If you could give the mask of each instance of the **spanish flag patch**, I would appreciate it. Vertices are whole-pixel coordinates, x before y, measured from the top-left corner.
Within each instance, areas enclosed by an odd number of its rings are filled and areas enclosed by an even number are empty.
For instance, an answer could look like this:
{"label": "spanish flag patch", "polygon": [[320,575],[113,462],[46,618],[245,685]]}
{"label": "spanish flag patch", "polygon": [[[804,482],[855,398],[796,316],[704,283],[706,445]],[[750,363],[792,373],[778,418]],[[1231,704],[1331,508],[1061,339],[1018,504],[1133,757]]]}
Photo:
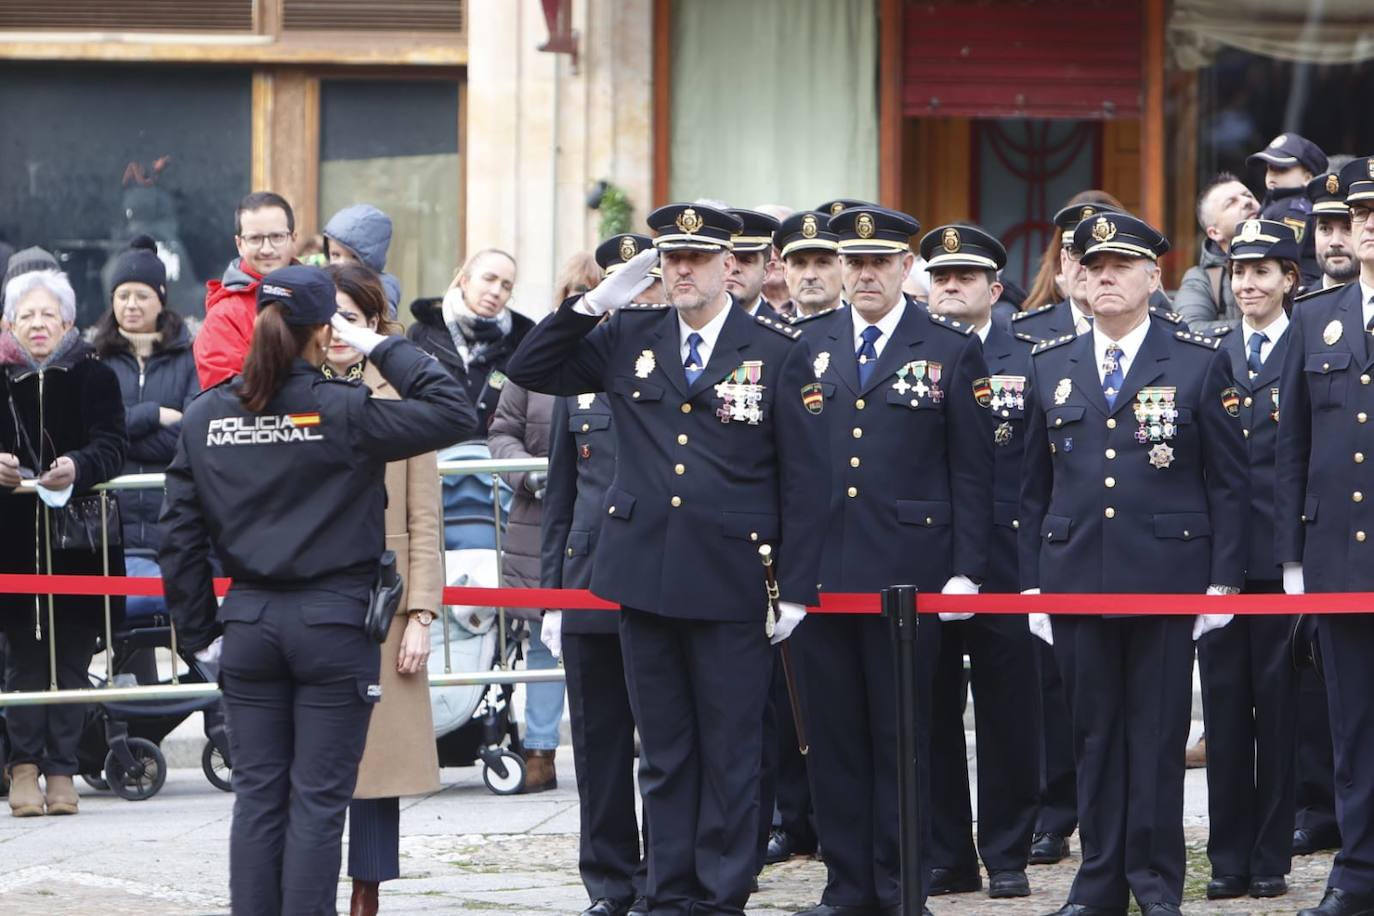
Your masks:
{"label": "spanish flag patch", "polygon": [[804,407],[813,414],[821,414],[824,406],[824,393],[821,384],[817,382],[812,382],[802,387],[801,392]]}
{"label": "spanish flag patch", "polygon": [[321,422],[320,414],[317,412],[308,413],[290,414],[288,418],[292,425],[298,428],[318,426]]}
{"label": "spanish flag patch", "polygon": [[976,402],[983,407],[989,407],[992,401],[993,393],[989,378],[980,378],[973,381],[972,386],[973,394]]}

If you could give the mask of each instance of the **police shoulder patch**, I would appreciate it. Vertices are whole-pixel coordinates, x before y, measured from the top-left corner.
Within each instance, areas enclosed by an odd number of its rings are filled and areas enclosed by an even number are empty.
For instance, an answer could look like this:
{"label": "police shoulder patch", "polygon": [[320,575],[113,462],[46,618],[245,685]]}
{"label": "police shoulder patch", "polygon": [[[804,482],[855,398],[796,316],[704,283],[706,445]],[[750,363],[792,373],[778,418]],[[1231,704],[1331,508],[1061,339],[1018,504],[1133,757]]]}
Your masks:
{"label": "police shoulder patch", "polygon": [[1175,333],[1175,338],[1184,341],[1212,350],[1217,350],[1221,345],[1221,341],[1219,337],[1209,336],[1187,330],[1180,330]]}
{"label": "police shoulder patch", "polygon": [[808,315],[799,315],[791,320],[790,325],[794,327],[800,326],[814,320],[830,314],[838,310],[838,306],[831,307]]}
{"label": "police shoulder patch", "polygon": [[1041,341],[1031,351],[1032,355],[1036,355],[1069,343],[1077,339],[1077,335],[1070,334]]}
{"label": "police shoulder patch", "polygon": [[1013,314],[1010,319],[1012,321],[1018,321],[1032,316],[1041,314],[1051,310],[1055,307],[1055,303],[1047,303],[1034,309],[1019,311]]}
{"label": "police shoulder patch", "polygon": [[800,338],[802,333],[800,328],[776,320],[762,314],[754,316],[757,323],[774,331],[791,340],[796,340]]}
{"label": "police shoulder patch", "polygon": [[932,323],[948,328],[966,336],[974,333],[976,328],[970,323],[962,322],[942,315],[931,312],[927,312],[928,316]]}
{"label": "police shoulder patch", "polygon": [[666,303],[630,303],[620,307],[618,311],[633,313],[657,312],[669,309],[671,306]]}

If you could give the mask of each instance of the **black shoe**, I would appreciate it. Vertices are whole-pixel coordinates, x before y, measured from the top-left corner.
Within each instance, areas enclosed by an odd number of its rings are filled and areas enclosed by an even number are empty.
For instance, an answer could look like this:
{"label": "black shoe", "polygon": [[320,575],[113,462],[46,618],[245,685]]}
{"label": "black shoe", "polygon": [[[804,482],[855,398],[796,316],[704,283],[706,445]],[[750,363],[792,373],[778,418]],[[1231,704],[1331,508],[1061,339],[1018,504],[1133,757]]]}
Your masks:
{"label": "black shoe", "polygon": [[757,875],[752,879],[751,888],[751,894],[755,894],[759,893],[760,889],[759,881]]}
{"label": "black shoe", "polygon": [[1332,832],[1319,832],[1300,828],[1293,831],[1293,856],[1304,856],[1331,849],[1339,849],[1341,844],[1340,837]]}
{"label": "black shoe", "polygon": [[1271,898],[1285,895],[1289,890],[1284,876],[1253,876],[1249,882],[1248,895],[1253,898]]}
{"label": "black shoe", "polygon": [[1141,908],[1142,916],[1182,916],[1179,906],[1171,903],[1156,902],[1143,904]]}
{"label": "black shoe", "polygon": [[764,860],[765,864],[777,864],[798,855],[810,855],[815,851],[816,847],[815,843],[807,844],[802,843],[787,830],[781,828],[777,828],[771,831]]}
{"label": "black shoe", "polygon": [[1060,909],[1045,916],[1125,916],[1127,908],[1108,908],[1069,903]]}
{"label": "black shoe", "polygon": [[650,910],[646,897],[640,896],[636,898],[627,911],[626,916],[649,916]]}
{"label": "black shoe", "polygon": [[794,916],[871,916],[879,910],[875,907],[849,906],[830,905],[822,903],[814,907],[799,912]]}
{"label": "black shoe", "polygon": [[1056,833],[1047,832],[1034,834],[1028,861],[1032,865],[1041,865],[1056,864],[1069,856],[1069,843],[1067,837]]}
{"label": "black shoe", "polygon": [[936,867],[931,869],[929,895],[934,896],[952,894],[977,892],[982,889],[982,883],[981,874],[976,871],[971,872],[961,869]]}
{"label": "black shoe", "polygon": [[1338,888],[1329,888],[1319,905],[1313,908],[1302,909],[1296,916],[1374,916],[1374,899],[1358,896]]}
{"label": "black shoe", "polygon": [[1031,892],[1028,880],[1024,870],[1001,870],[990,872],[988,880],[988,897],[995,899],[1022,897],[1029,896]]}
{"label": "black shoe", "polygon": [[609,898],[599,898],[583,911],[581,916],[626,916],[630,905],[630,900],[617,900]]}
{"label": "black shoe", "polygon": [[1212,878],[1208,883],[1206,890],[1207,899],[1212,900],[1237,898],[1245,895],[1250,887],[1249,879],[1245,876],[1233,875],[1224,875]]}

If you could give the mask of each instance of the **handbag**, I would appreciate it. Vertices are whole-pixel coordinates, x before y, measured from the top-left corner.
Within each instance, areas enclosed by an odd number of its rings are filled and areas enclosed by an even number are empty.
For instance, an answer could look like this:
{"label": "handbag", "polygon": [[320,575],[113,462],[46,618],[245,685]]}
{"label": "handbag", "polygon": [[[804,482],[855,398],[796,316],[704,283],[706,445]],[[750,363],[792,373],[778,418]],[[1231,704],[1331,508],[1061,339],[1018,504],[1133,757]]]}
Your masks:
{"label": "handbag", "polygon": [[62,508],[48,510],[51,514],[51,545],[54,550],[83,550],[100,553],[103,544],[113,549],[122,547],[122,527],[118,499],[109,498],[105,499],[105,516],[104,537],[102,537],[102,497],[98,494],[88,494],[71,498]]}
{"label": "handbag", "polygon": [[381,643],[385,641],[392,622],[398,610],[404,586],[403,578],[397,570],[397,559],[394,551],[387,550],[382,553],[379,562],[377,578],[371,592],[363,628],[375,642]]}

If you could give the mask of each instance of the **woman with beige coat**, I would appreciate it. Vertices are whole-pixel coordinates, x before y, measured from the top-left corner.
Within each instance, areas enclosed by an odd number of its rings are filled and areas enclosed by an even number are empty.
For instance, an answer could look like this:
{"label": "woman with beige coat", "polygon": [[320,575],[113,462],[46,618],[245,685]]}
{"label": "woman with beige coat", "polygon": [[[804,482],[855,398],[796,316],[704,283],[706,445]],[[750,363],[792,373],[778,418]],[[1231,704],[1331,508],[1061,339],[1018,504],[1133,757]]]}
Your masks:
{"label": "woman with beige coat", "polygon": [[[387,465],[385,477],[387,500],[385,519],[387,549],[394,551],[406,590],[381,652],[381,701],[374,707],[350,811],[349,875],[354,879],[350,916],[370,916],[377,913],[379,882],[399,877],[399,797],[427,793],[439,789],[439,769],[433,731],[426,664],[430,648],[429,625],[442,603],[441,512],[437,457],[433,452]],[[387,334],[400,332],[386,317],[386,298],[377,276],[363,266],[330,266],[329,272],[337,287],[339,316]],[[357,351],[337,342],[329,348],[323,372],[328,376],[363,382],[376,398],[397,398],[397,393]]]}

